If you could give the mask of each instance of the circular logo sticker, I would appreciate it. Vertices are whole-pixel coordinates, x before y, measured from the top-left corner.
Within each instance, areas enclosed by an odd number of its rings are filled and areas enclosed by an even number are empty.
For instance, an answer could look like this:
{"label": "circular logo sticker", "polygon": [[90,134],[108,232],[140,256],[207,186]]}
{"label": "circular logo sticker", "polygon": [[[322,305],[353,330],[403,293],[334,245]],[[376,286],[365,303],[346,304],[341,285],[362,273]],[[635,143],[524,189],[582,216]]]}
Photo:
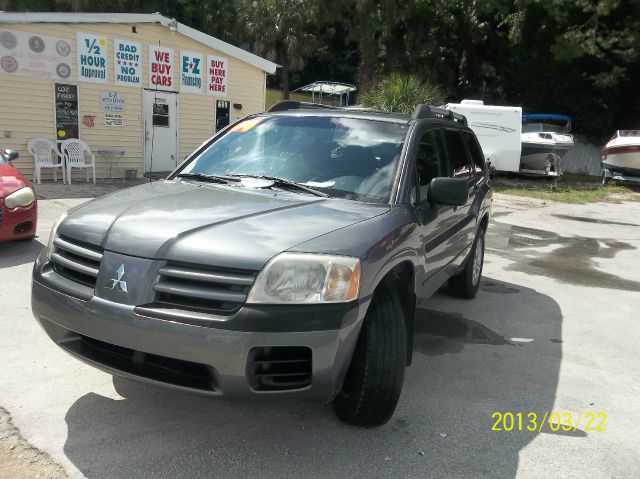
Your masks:
{"label": "circular logo sticker", "polygon": [[29,40],[29,46],[32,51],[36,53],[41,53],[45,48],[45,44],[43,40],[39,37],[34,35],[34,36],[30,37]]}
{"label": "circular logo sticker", "polygon": [[58,130],[58,132],[57,133],[59,138],[64,138],[66,136],[66,132],[63,130]]}
{"label": "circular logo sticker", "polygon": [[59,55],[63,57],[67,57],[70,53],[70,46],[68,42],[64,40],[59,40],[56,44],[56,50]]}
{"label": "circular logo sticker", "polygon": [[70,66],[64,63],[61,63],[57,65],[56,70],[57,75],[62,78],[67,78],[71,75],[71,70]]}
{"label": "circular logo sticker", "polygon": [[0,34],[0,44],[4,47],[8,49],[12,49],[16,47],[17,43],[17,41],[16,37],[12,32],[6,31],[2,31]]}
{"label": "circular logo sticker", "polygon": [[5,56],[0,59],[0,67],[5,71],[8,73],[12,73],[16,71],[18,67],[18,63],[16,59],[14,57],[10,56]]}

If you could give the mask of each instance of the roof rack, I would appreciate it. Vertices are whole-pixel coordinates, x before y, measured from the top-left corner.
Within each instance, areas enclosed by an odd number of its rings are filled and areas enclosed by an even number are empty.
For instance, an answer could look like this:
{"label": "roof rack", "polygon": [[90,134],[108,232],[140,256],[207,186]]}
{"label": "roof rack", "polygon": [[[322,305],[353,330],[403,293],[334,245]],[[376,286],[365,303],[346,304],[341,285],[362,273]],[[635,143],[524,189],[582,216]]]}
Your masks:
{"label": "roof rack", "polygon": [[412,116],[412,119],[418,119],[433,118],[452,121],[467,125],[467,120],[465,116],[443,108],[435,107],[424,104],[421,104],[416,107]]}
{"label": "roof rack", "polygon": [[271,106],[266,112],[276,112],[292,110],[301,109],[341,109],[338,107],[308,102],[303,102],[292,100],[283,100]]}

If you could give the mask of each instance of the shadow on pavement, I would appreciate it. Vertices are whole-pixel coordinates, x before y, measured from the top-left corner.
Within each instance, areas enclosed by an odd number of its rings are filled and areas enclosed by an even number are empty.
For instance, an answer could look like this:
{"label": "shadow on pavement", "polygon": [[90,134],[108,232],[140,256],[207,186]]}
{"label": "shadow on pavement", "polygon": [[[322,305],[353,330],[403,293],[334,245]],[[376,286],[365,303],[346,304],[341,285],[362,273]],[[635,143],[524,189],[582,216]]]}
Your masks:
{"label": "shadow on pavement", "polygon": [[41,184],[34,184],[38,199],[59,199],[82,198],[94,198],[123,189],[142,184],[150,180],[147,179],[126,180],[128,181],[113,180],[102,182],[98,180],[96,184],[82,180],[75,180],[71,185],[60,182],[45,182]]}
{"label": "shadow on pavement", "polygon": [[[427,303],[430,309],[419,311],[416,328],[416,344],[413,365],[408,368],[400,404],[389,424],[369,431],[343,425],[334,416],[329,405],[291,401],[234,402],[216,401],[114,378],[115,389],[125,399],[115,400],[90,392],[77,400],[67,412],[68,438],[63,450],[70,461],[88,477],[426,477],[475,477],[514,478],[517,472],[519,451],[537,436],[538,431],[492,431],[493,412],[535,412],[542,415],[553,408],[562,353],[561,333],[562,313],[554,299],[524,286],[488,279],[489,288],[483,288],[475,301],[458,301],[439,294]],[[570,439],[579,441],[584,436],[578,432]],[[533,339],[521,343],[520,338]],[[444,312],[456,309],[461,313]]]}
{"label": "shadow on pavement", "polygon": [[34,262],[41,250],[45,245],[37,239],[33,239],[29,240],[22,240],[16,241],[0,242],[0,269],[12,267]]}

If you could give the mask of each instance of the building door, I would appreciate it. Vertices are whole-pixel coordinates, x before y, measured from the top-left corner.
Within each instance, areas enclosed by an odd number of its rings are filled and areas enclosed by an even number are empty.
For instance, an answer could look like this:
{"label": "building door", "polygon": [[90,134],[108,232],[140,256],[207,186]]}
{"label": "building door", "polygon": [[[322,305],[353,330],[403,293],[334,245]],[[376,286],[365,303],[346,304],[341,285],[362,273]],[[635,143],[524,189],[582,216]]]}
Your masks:
{"label": "building door", "polygon": [[145,172],[164,172],[173,170],[176,166],[177,156],[177,120],[178,116],[177,105],[177,93],[143,90],[143,107],[145,142],[144,154],[145,160]]}

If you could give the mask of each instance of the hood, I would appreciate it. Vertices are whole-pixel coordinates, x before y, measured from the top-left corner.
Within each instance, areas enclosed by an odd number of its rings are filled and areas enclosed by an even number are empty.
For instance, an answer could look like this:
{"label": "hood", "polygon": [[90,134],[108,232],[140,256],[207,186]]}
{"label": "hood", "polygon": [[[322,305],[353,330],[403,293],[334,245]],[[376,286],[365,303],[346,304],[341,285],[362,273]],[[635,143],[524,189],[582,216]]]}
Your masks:
{"label": "hood", "polygon": [[321,198],[305,194],[175,181],[163,181],[143,185],[120,191],[93,201],[74,209],[59,227],[59,234],[93,245],[98,245],[109,251],[134,256],[244,269],[259,269],[273,256],[303,242],[387,212],[389,205],[370,205],[347,200]]}
{"label": "hood", "polygon": [[29,183],[17,168],[10,164],[0,164],[0,198],[4,198],[15,191],[25,186],[30,186]]}

